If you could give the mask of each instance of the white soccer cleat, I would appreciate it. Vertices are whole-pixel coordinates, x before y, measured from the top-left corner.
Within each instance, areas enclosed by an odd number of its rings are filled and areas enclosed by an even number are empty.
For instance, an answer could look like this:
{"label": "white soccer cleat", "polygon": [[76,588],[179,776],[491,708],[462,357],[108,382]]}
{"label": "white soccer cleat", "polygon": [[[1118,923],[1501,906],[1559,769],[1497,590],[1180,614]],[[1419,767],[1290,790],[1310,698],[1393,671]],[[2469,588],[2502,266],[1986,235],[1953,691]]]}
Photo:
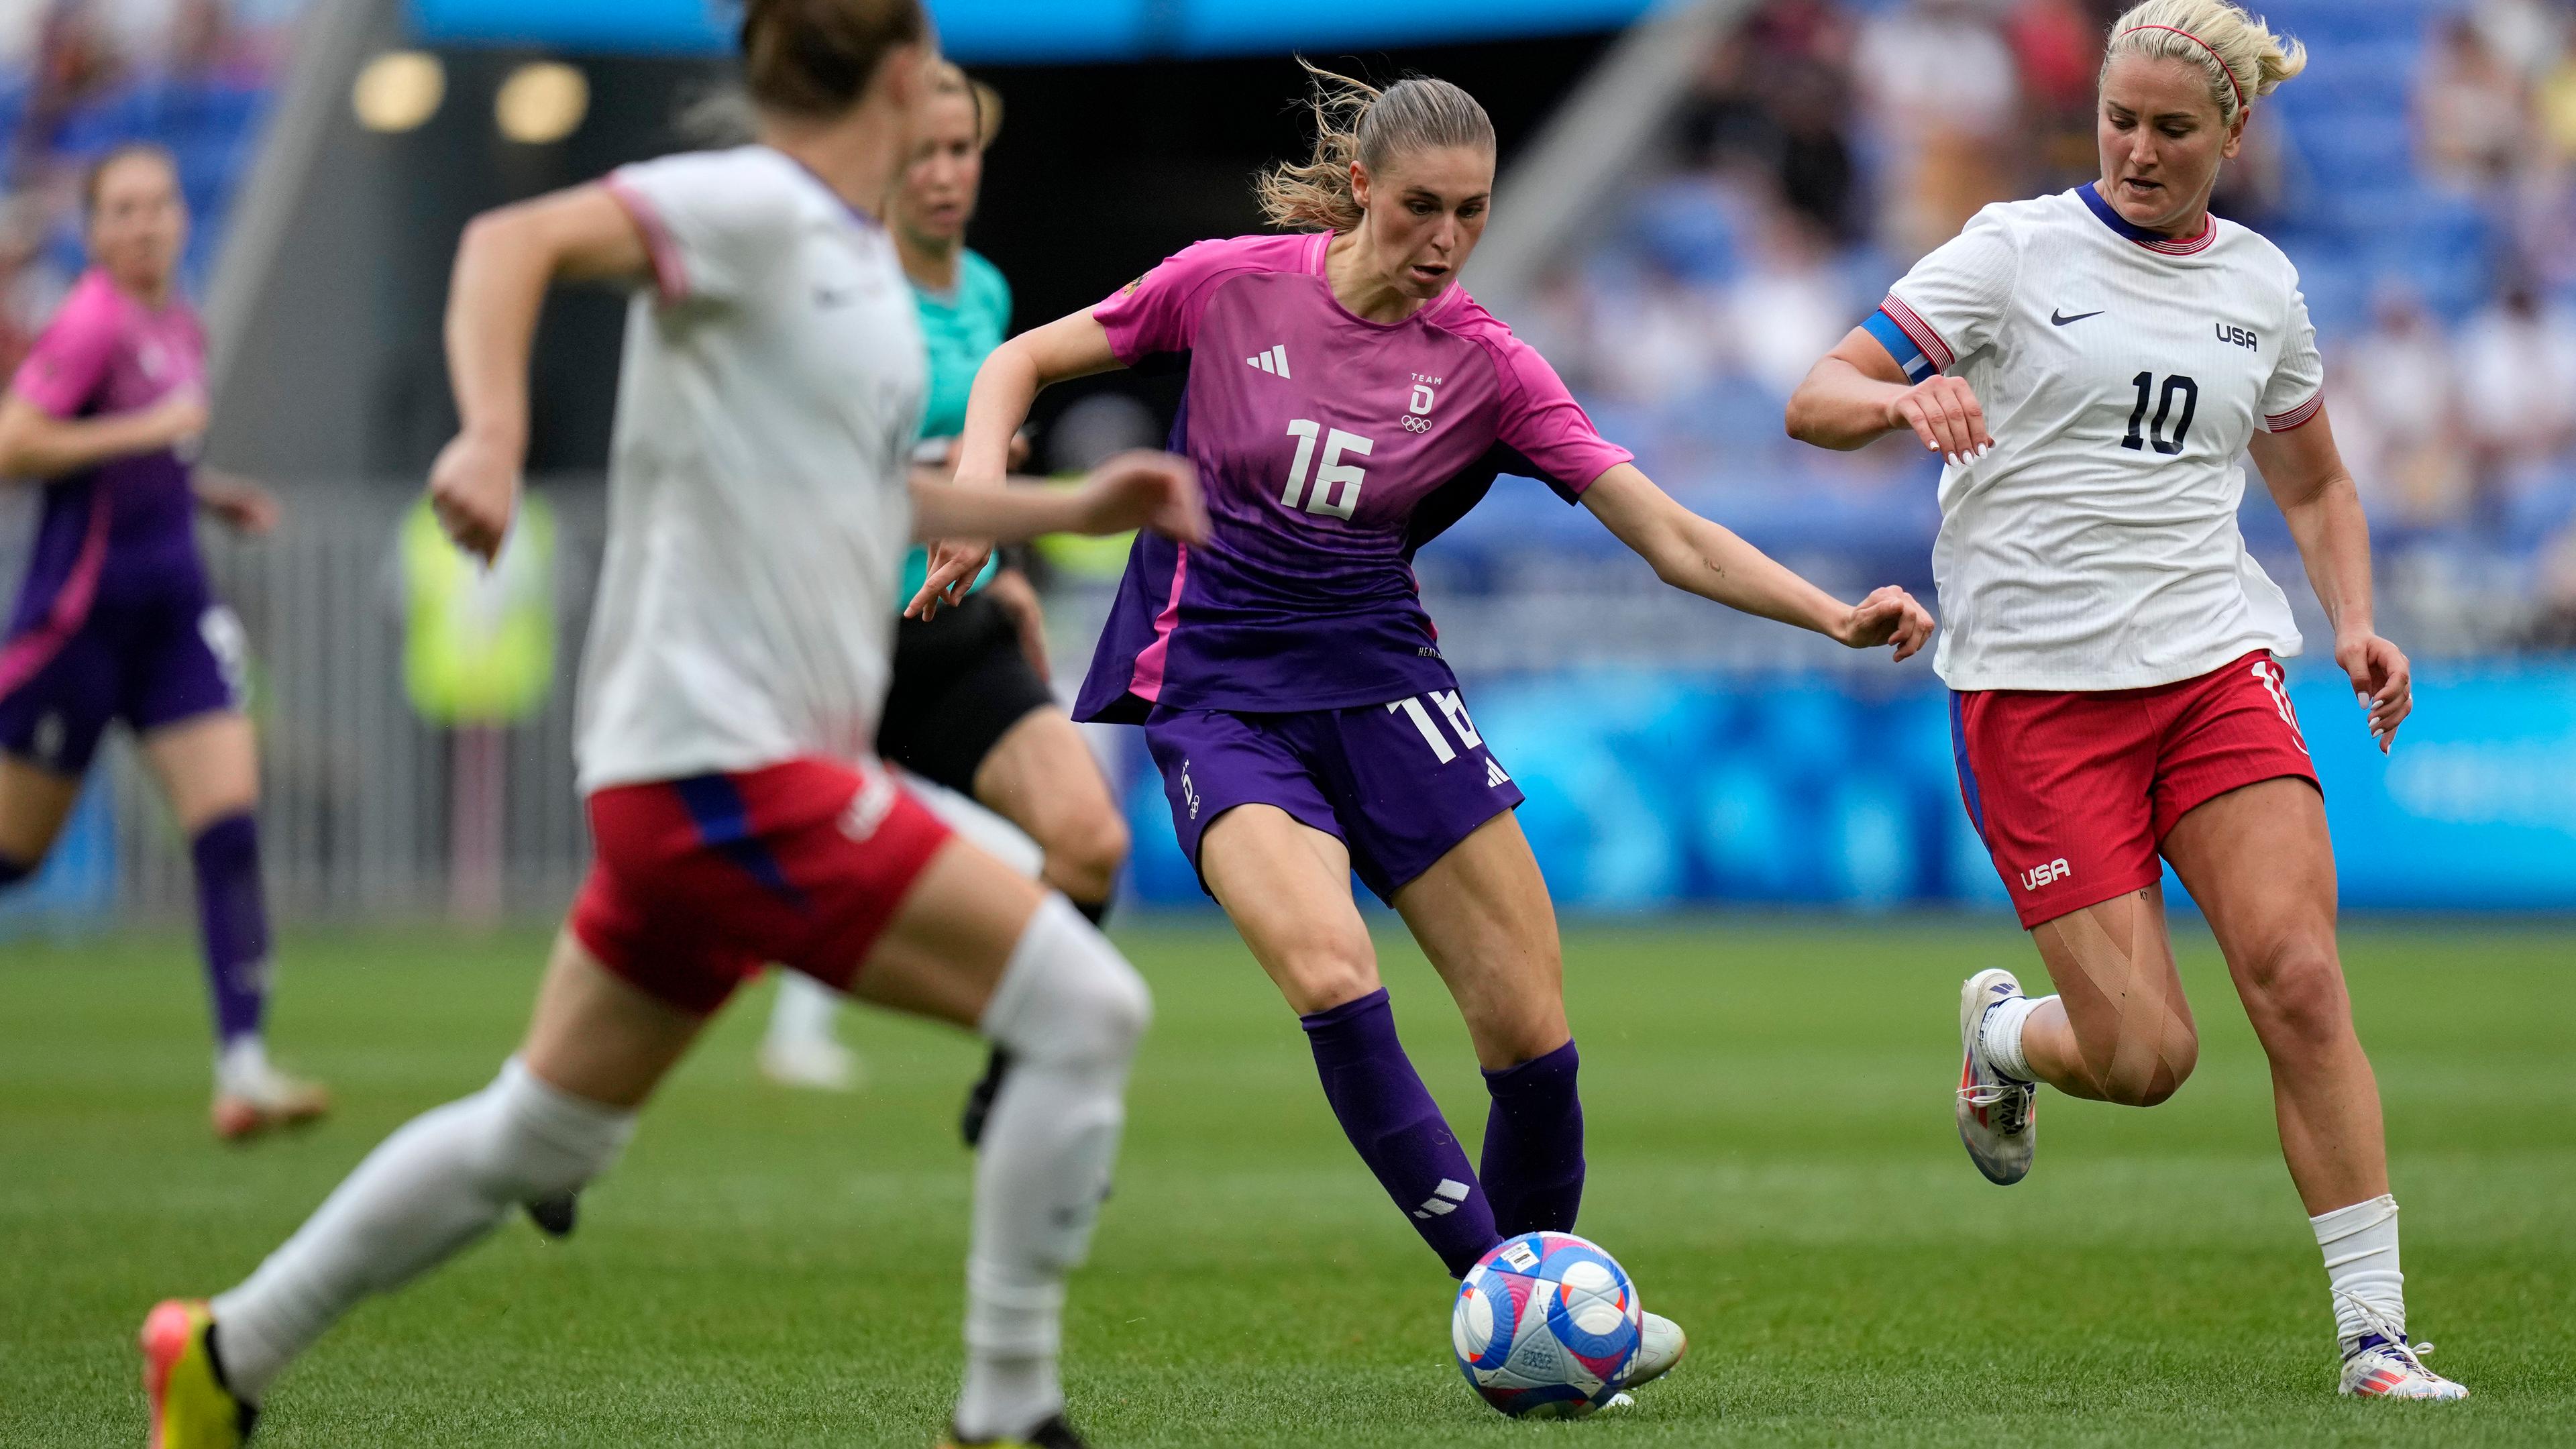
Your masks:
{"label": "white soccer cleat", "polygon": [[1688,1345],[1686,1334],[1676,1322],[1647,1311],[1643,1316],[1641,1341],[1634,1366],[1624,1389],[1605,1404],[1607,1408],[1632,1407],[1635,1401],[1628,1391],[1662,1377],[1678,1364],[1687,1353]]}
{"label": "white soccer cleat", "polygon": [[1954,1107],[1960,1139],[1982,1175],[1998,1185],[2013,1185],[2028,1174],[2035,1154],[2035,1085],[2006,1076],[1989,1063],[1979,1040],[1986,1015],[1994,1006],[2023,996],[2017,977],[2009,970],[1991,969],[1970,977],[1962,987],[1960,1016],[1963,1068]]}
{"label": "white soccer cleat", "polygon": [[1682,1360],[1688,1349],[1687,1337],[1681,1327],[1672,1320],[1651,1312],[1643,1312],[1642,1317],[1642,1335],[1636,1361],[1627,1381],[1627,1387],[1633,1388],[1650,1382],[1666,1374]]}
{"label": "white soccer cleat", "polygon": [[2455,1401],[2469,1397],[2469,1389],[2430,1370],[2421,1360],[2435,1348],[2430,1342],[2409,1344],[2404,1333],[2368,1304],[2349,1294],[2340,1295],[2357,1306],[2371,1330],[2346,1351],[2342,1363],[2338,1394],[2346,1396],[2432,1401]]}
{"label": "white soccer cleat", "polygon": [[245,1037],[229,1045],[218,1057],[215,1092],[210,1108],[211,1125],[220,1140],[237,1143],[277,1128],[300,1126],[326,1115],[330,1104],[329,1093],[321,1085],[285,1074],[270,1063],[257,1037]]}
{"label": "white soccer cleat", "polygon": [[787,1087],[834,1092],[856,1091],[863,1074],[859,1056],[853,1049],[827,1036],[773,1035],[764,1038],[757,1057],[760,1070],[771,1081]]}

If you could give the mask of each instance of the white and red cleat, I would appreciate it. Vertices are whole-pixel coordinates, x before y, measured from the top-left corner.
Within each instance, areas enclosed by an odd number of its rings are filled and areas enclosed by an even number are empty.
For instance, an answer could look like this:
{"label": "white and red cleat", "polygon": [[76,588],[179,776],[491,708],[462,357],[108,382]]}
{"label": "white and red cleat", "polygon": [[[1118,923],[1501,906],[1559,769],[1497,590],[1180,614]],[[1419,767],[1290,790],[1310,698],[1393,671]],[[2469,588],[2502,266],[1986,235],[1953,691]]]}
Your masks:
{"label": "white and red cleat", "polygon": [[2371,1306],[2346,1293],[2342,1297],[2358,1306],[2370,1330],[2344,1351],[2338,1391],[2339,1395],[2425,1401],[2458,1401],[2470,1396],[2468,1388],[2435,1372],[2423,1363],[2423,1356],[2432,1352],[2435,1345],[2428,1342],[2409,1344],[2404,1333]]}
{"label": "white and red cleat", "polygon": [[298,1126],[317,1120],[329,1111],[330,1101],[327,1089],[316,1083],[292,1077],[265,1066],[255,1073],[234,1073],[218,1090],[209,1109],[214,1133],[225,1142],[240,1142],[275,1128]]}
{"label": "white and red cleat", "polygon": [[1963,984],[1959,1020],[1964,1062],[1954,1108],[1959,1137],[1981,1174],[1998,1185],[2015,1184],[2029,1173],[2035,1153],[2035,1084],[2007,1076],[1988,1061],[1980,1040],[1987,1013],[1998,1004],[2023,996],[2016,976],[2008,970],[1992,969],[1974,975]]}

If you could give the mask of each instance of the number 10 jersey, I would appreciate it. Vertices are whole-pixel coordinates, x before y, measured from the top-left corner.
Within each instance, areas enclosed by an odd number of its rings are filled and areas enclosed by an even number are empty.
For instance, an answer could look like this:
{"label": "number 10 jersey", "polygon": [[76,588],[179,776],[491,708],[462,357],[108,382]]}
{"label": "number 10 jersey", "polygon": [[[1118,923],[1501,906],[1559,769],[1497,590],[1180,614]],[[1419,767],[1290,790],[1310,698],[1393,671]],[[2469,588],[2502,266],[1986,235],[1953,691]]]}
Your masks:
{"label": "number 10 jersey", "polygon": [[2089,186],[2055,196],[1985,207],[1960,236],[1920,260],[1864,324],[1915,382],[1948,371],[1971,384],[1995,444],[1983,457],[1944,469],[1934,564],[1942,623],[1935,668],[1954,690],[2088,691],[2149,687],[2197,677],[2259,649],[2293,656],[2301,645],[2286,597],[2246,551],[2236,518],[2246,479],[2238,461],[2257,429],[2281,433],[2312,420],[2322,402],[2322,367],[2294,266],[2268,239],[2215,216],[2195,238],[2172,239],[2131,226]]}
{"label": "number 10 jersey", "polygon": [[1330,233],[1203,241],[1174,256],[1094,309],[1119,360],[1131,368],[1184,367],[1188,381],[1170,446],[1195,462],[1207,495],[1211,535],[1199,546],[1140,534],[1076,707],[1077,718],[1141,721],[1152,707],[1281,714],[1376,704],[1455,686],[1417,593],[1410,562],[1417,548],[1456,521],[1505,473],[1541,479],[1569,502],[1629,453],[1602,440],[1549,365],[1454,284],[1400,323],[1371,323],[1340,306],[1323,271]]}

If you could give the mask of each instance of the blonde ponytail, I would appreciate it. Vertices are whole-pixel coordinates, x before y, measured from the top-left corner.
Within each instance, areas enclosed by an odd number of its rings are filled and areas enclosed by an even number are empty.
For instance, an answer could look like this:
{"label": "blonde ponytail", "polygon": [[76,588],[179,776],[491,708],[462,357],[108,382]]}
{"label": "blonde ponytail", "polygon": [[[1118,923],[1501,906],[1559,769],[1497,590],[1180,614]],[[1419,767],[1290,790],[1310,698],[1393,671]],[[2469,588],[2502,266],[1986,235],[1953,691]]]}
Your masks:
{"label": "blonde ponytail", "polygon": [[1299,58],[1313,83],[1309,104],[1317,133],[1313,153],[1305,163],[1278,162],[1255,179],[1256,197],[1270,226],[1287,230],[1347,232],[1359,224],[1363,213],[1353,192],[1351,170],[1354,161],[1381,172],[1394,157],[1422,149],[1455,146],[1492,152],[1496,142],[1491,121],[1479,103],[1460,87],[1435,78],[1409,75],[1384,90],[1315,66]]}
{"label": "blonde ponytail", "polygon": [[2112,62],[2125,55],[2187,61],[2205,73],[2223,124],[2234,124],[2256,98],[2265,96],[2306,68],[2306,49],[2295,39],[2275,35],[2263,21],[2229,0],[2146,0],[2127,11],[2114,25],[2104,56],[2104,74]]}

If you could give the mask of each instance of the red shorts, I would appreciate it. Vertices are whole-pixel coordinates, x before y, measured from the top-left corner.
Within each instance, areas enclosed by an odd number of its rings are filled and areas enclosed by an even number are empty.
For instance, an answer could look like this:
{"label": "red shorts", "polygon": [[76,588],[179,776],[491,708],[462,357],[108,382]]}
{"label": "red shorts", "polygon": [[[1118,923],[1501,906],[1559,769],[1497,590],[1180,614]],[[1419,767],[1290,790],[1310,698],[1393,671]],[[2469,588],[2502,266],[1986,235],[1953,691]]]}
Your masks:
{"label": "red shorts", "polygon": [[711,1013],[766,963],[778,962],[845,991],[921,872],[951,835],[950,828],[873,763],[863,769],[825,760],[797,760],[752,771],[603,788],[586,800],[596,850],[592,868],[571,910],[570,927],[585,948],[613,972],[669,1005],[697,1014]]}
{"label": "red shorts", "polygon": [[2205,676],[2155,687],[2099,692],[1972,691],[1952,695],[1953,738],[1964,801],[2027,928],[2160,881],[2159,844],[2183,815],[2222,793],[2277,777],[2318,781],[2286,690],[2284,669],[2268,652],[2257,651]]}

